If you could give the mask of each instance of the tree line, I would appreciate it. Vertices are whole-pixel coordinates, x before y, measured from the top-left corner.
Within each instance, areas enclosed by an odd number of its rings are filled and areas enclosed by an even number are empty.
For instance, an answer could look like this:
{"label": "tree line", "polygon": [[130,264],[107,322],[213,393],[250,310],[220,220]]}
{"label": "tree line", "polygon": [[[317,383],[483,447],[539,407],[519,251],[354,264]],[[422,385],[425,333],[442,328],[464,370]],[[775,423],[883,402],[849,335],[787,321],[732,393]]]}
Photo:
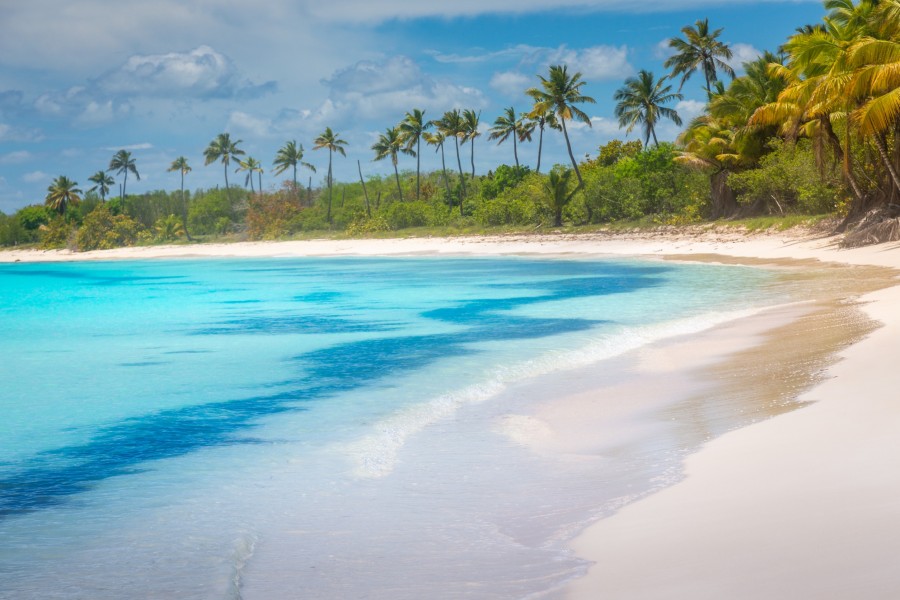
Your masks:
{"label": "tree line", "polygon": [[[617,122],[628,134],[638,127],[644,144],[613,142],[600,148],[598,157],[577,161],[568,131],[573,120],[591,126],[590,117],[579,107],[596,101],[583,93],[582,73],[570,73],[566,65],[553,65],[526,94],[532,103],[525,112],[508,106],[487,131],[489,141],[511,142],[513,163],[476,177],[475,140],[481,136],[481,114],[471,109],[453,109],[430,121],[421,109],[411,109],[396,125],[386,128],[371,147],[374,160],[391,159],[394,184],[381,177],[365,177],[358,163],[359,184],[332,180],[334,155],[346,156],[347,142],[329,127],[313,140],[312,150],[327,150],[328,165],[322,188],[313,190],[311,179],[305,188],[298,182],[298,168],[317,172],[295,139],[284,143],[272,162],[275,175],[291,170],[291,180],[280,189],[263,189],[263,166],[226,133],[219,134],[204,150],[205,164],[222,163],[225,184],[218,228],[258,237],[278,237],[312,229],[342,229],[360,233],[414,226],[576,225],[649,217],[658,222],[685,222],[745,215],[837,212],[845,216],[845,226],[877,208],[877,223],[893,217],[900,193],[900,0],[826,0],[823,22],[800,27],[781,47],[746,64],[739,78],[728,62],[734,54],[704,18],[667,41],[673,53],[663,64],[670,71],[660,78],[643,69],[614,93]],[[136,202],[126,203],[128,174],[141,179],[132,155],[123,149],[114,155],[107,169],[88,178],[108,221],[136,218]],[[192,204],[215,193],[185,194],[184,181],[192,167],[180,156],[168,168],[182,177],[178,204],[154,223],[137,223],[136,228],[191,240],[191,229],[215,230]],[[691,121],[673,144],[658,143],[657,128],[665,118],[681,127],[682,121],[672,104],[682,99],[682,88],[695,73],[702,73],[707,102],[702,114]],[[68,213],[84,196],[75,181],[61,175],[49,186],[45,206],[59,217],[38,225],[73,232]],[[570,164],[540,173],[545,129],[562,133]],[[439,171],[421,173],[422,141],[442,155]],[[520,164],[519,145],[538,138],[536,169]],[[123,178],[118,203],[105,202],[115,173]],[[401,155],[416,158],[414,176],[399,169]],[[232,162],[250,193],[229,183]],[[36,210],[26,211],[28,226],[34,226]],[[463,169],[463,152],[468,144],[468,169]],[[457,166],[447,169],[447,149]]]}

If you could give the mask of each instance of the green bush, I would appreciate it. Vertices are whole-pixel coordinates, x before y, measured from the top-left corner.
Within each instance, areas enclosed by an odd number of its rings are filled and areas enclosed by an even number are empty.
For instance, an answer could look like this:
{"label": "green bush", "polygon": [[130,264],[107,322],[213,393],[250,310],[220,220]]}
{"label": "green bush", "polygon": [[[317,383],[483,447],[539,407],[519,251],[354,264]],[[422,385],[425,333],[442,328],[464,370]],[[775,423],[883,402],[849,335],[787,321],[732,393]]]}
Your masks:
{"label": "green bush", "polygon": [[45,249],[56,249],[69,247],[74,230],[73,225],[69,224],[60,216],[55,216],[48,224],[43,231],[41,238],[41,247]]}
{"label": "green bush", "polygon": [[75,237],[78,250],[83,251],[98,249],[109,249],[118,247],[134,245],[140,241],[148,240],[150,236],[138,222],[126,215],[113,215],[106,206],[101,205],[85,217],[83,222]]}

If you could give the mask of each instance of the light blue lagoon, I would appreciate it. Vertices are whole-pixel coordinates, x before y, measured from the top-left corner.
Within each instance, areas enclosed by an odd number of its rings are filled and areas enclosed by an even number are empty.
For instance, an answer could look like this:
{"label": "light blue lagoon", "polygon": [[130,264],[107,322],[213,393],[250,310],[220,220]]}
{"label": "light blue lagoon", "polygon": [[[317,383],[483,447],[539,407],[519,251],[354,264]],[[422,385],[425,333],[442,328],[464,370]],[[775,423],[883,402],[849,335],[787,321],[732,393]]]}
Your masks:
{"label": "light blue lagoon", "polygon": [[[562,260],[518,258],[313,258],[305,259],[229,259],[0,265],[0,540],[0,598],[511,598],[551,590],[584,567],[564,552],[565,535],[593,510],[565,508],[565,498],[550,498],[542,489],[570,489],[572,498],[603,498],[579,473],[559,473],[514,448],[478,420],[489,418],[499,393],[534,376],[554,376],[574,367],[600,370],[621,353],[667,336],[692,332],[780,301],[772,272],[751,268],[614,260]],[[613,473],[632,468],[624,462],[609,466]]]}

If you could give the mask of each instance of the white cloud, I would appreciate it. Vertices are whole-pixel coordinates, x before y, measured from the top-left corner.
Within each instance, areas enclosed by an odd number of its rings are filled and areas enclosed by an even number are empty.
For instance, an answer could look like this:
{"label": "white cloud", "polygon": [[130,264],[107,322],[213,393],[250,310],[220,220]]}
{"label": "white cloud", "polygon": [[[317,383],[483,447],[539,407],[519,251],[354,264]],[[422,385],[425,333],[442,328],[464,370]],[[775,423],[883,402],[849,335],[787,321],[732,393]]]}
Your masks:
{"label": "white cloud", "polygon": [[22,150],[20,151],[15,151],[0,155],[0,164],[16,164],[29,161],[32,157],[30,152]]}
{"label": "white cloud", "polygon": [[43,136],[39,130],[33,129],[25,129],[9,125],[5,123],[0,123],[0,142],[34,142],[43,140]]}
{"label": "white cloud", "polygon": [[322,82],[330,87],[330,98],[312,117],[338,112],[343,113],[345,118],[391,118],[399,120],[407,109],[414,107],[433,112],[441,112],[454,108],[481,108],[487,105],[486,97],[479,89],[432,79],[410,58],[403,56],[395,56],[380,62],[362,61],[334,73],[332,77]]}
{"label": "white cloud", "polygon": [[34,171],[25,174],[22,176],[22,180],[28,183],[37,183],[49,180],[51,176],[41,171]]}
{"label": "white cloud", "polygon": [[102,148],[103,150],[110,151],[115,151],[124,150],[128,151],[145,150],[151,149],[155,146],[151,143],[145,142],[133,144],[120,146],[110,146]]}
{"label": "white cloud", "polygon": [[241,77],[236,66],[232,60],[208,46],[200,46],[190,51],[150,55],[133,55],[126,62],[96,79],[94,83],[101,93],[116,96],[132,96],[198,98],[240,98],[255,97],[275,90],[275,82],[270,82],[259,85],[253,84]]}
{"label": "white cloud", "polygon": [[703,112],[707,103],[695,100],[682,100],[676,104],[675,109],[678,114],[684,123],[686,124],[697,116],[703,113]]}
{"label": "white cloud", "polygon": [[743,43],[735,43],[730,45],[733,54],[732,59],[725,61],[736,71],[743,71],[743,63],[755,61],[763,53],[751,45]]}
{"label": "white cloud", "polygon": [[517,71],[496,72],[492,77],[489,86],[507,96],[515,96],[520,95],[528,88],[535,84],[535,78],[527,76]]}
{"label": "white cloud", "polygon": [[229,117],[227,127],[228,131],[244,132],[249,133],[257,137],[268,137],[272,132],[272,121],[269,119],[260,118],[241,111],[232,111]]}
{"label": "white cloud", "polygon": [[674,49],[669,46],[669,40],[672,38],[666,38],[657,43],[654,49],[654,57],[660,60],[664,60],[667,59],[675,54]]}
{"label": "white cloud", "polygon": [[585,80],[617,80],[629,76],[635,72],[634,68],[627,60],[627,47],[598,46],[586,48],[580,50],[570,49],[565,46],[560,47],[547,53],[543,61],[544,64],[563,64],[568,66],[570,72],[581,72]]}

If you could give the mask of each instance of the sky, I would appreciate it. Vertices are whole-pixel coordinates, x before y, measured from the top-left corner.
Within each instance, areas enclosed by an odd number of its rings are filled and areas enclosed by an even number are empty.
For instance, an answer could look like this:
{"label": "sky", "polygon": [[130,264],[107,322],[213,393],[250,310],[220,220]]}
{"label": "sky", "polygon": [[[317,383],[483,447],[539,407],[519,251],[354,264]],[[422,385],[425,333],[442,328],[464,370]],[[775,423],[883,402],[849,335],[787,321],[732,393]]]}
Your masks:
{"label": "sky", "polygon": [[[291,174],[273,175],[272,160],[285,141],[296,140],[306,149],[305,159],[318,167],[312,185],[322,184],[327,168],[327,151],[312,151],[312,140],[329,126],[348,142],[347,157],[335,157],[335,180],[356,180],[358,159],[365,175],[390,173],[391,161],[374,162],[371,147],[379,133],[399,122],[407,111],[420,108],[430,120],[455,107],[480,110],[483,135],[475,141],[476,172],[482,174],[502,163],[513,164],[512,145],[487,141],[487,131],[506,106],[523,112],[530,104],[523,90],[537,85],[552,64],[565,64],[588,82],[582,90],[598,102],[581,107],[591,116],[591,126],[573,126],[571,134],[575,156],[596,155],[598,147],[612,139],[639,139],[641,132],[620,130],[614,116],[613,93],[642,68],[662,77],[670,38],[699,19],[709,18],[711,28],[723,28],[720,39],[732,46],[735,70],[764,50],[775,50],[799,26],[820,21],[824,11],[819,0],[643,0],[350,0],[153,0],[33,0],[4,3],[0,20],[0,210],[8,214],[27,204],[42,203],[53,178],[64,174],[88,190],[88,176],[107,168],[112,155],[122,148],[133,153],[142,180],[128,179],[128,193],[179,188],[179,175],[166,170],[175,158],[185,155],[193,169],[185,183],[191,189],[224,185],[222,164],[204,166],[203,151],[216,134],[226,132],[264,166],[263,186],[270,189]],[[688,80],[676,109],[686,123],[703,108],[702,74]],[[551,131],[545,138],[543,165],[567,161],[562,136]],[[430,148],[422,148],[422,169],[439,169],[440,157]],[[535,167],[537,142],[520,147],[520,162]],[[661,140],[674,140],[680,128],[668,122],[657,131]],[[415,159],[402,156],[400,169],[415,169]],[[243,183],[243,174],[230,175],[231,183]]]}

